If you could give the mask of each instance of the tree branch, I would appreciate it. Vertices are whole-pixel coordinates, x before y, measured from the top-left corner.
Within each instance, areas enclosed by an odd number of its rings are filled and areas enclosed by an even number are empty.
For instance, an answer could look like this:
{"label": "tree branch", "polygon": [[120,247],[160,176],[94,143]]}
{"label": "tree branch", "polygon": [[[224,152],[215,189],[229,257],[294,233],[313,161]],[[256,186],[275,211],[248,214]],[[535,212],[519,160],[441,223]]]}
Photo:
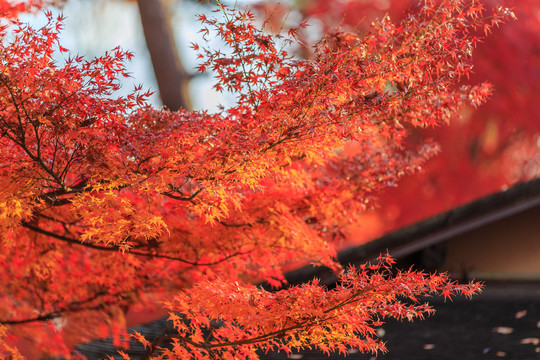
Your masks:
{"label": "tree branch", "polygon": [[[20,225],[30,230],[68,243],[102,251],[117,252],[122,250],[117,246],[105,246],[97,245],[92,243],[82,242],[76,239],[54,233],[44,229],[35,226],[25,221]],[[134,250],[136,251],[127,251],[127,253],[137,256],[152,258],[160,258],[180,262],[194,266],[210,266],[217,265],[237,256],[249,254],[251,251],[242,252],[240,251],[235,252],[215,261],[202,263],[197,261],[192,261],[170,255],[146,253]]]}

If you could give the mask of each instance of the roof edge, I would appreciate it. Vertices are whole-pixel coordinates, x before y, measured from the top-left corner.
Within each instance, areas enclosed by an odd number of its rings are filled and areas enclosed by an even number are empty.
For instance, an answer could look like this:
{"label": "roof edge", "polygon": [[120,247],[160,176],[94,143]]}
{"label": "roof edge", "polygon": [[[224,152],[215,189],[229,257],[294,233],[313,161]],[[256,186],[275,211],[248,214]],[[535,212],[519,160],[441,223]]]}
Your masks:
{"label": "roof edge", "polygon": [[[510,216],[515,215],[540,205],[540,177],[528,182],[520,183],[508,189],[492,194],[419,222],[410,225],[358,246],[351,247],[339,252],[337,258],[338,262],[344,266],[358,264],[375,259],[382,253],[388,252],[391,256],[399,258],[444,241],[450,238],[473,230]],[[308,281],[315,277],[320,279],[322,283],[333,283],[336,279],[335,275],[326,267],[308,265],[285,274],[287,281],[291,284],[297,284]]]}

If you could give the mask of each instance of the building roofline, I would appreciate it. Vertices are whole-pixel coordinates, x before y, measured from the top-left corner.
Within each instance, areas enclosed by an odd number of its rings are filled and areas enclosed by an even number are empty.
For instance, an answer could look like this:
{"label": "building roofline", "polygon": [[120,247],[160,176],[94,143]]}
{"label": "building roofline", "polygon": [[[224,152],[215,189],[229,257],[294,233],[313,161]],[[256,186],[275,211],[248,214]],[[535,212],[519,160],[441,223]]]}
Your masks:
{"label": "building roofline", "polygon": [[[540,178],[527,182],[518,184],[506,190],[492,194],[422,221],[418,222],[395,231],[361,245],[348,248],[339,252],[338,257],[339,263],[345,266],[363,263],[375,259],[382,253],[387,253],[396,258],[404,257],[418,251],[457,236],[540,205]],[[309,265],[288,273],[286,277],[290,284],[297,284],[308,281],[316,276],[324,283],[331,283],[337,280],[329,269]]]}

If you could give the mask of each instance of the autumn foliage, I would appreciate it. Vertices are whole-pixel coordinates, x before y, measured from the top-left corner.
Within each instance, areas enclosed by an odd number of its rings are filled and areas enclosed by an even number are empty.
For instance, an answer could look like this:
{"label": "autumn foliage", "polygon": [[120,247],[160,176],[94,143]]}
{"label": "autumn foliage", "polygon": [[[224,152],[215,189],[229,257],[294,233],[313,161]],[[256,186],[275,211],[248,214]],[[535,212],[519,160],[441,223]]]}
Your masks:
{"label": "autumn foliage", "polygon": [[[432,313],[432,309],[418,300],[422,295],[472,295],[480,289],[478,284],[457,285],[444,275],[392,270],[392,259],[384,256],[372,263],[345,270],[333,258],[351,220],[371,206],[373,195],[403,175],[414,171],[437,151],[435,144],[425,143],[413,148],[401,146],[412,129],[447,123],[464,104],[480,105],[490,93],[489,85],[465,86],[458,81],[471,72],[471,52],[485,31],[513,14],[502,7],[486,15],[477,1],[467,5],[451,0],[438,2],[426,1],[420,11],[396,25],[385,17],[364,34],[333,32],[318,41],[310,58],[299,61],[286,51],[296,44],[296,28],[281,35],[270,35],[257,25],[250,11],[218,6],[213,16],[201,14],[202,32],[222,38],[228,50],[217,51],[193,44],[201,54],[200,71],[213,70],[217,76],[216,89],[236,93],[238,103],[215,114],[151,108],[145,101],[148,94],[138,89],[124,98],[115,94],[131,53],[116,49],[95,60],[74,56],[58,42],[63,20],[48,13],[46,26],[36,29],[8,16],[3,21],[0,84],[0,225],[2,248],[0,255],[0,317],[3,353],[15,355],[14,340],[30,336],[37,349],[69,357],[74,343],[111,333],[119,347],[125,334],[125,312],[164,301],[177,330],[172,350],[160,349],[160,341],[131,334],[148,347],[149,355],[155,358],[232,359],[257,358],[255,351],[314,347],[326,351],[343,351],[350,346],[365,351],[385,350],[373,329],[387,316],[409,320]],[[283,267],[292,262],[309,262],[330,267],[340,274],[340,284],[330,291],[316,281],[302,286],[283,288]],[[360,150],[355,156],[340,156],[344,145],[352,140]],[[264,280],[277,289],[269,292],[251,284]]]}
{"label": "autumn foliage", "polygon": [[[429,138],[440,145],[441,153],[423,165],[423,171],[403,178],[396,183],[397,187],[386,190],[379,197],[379,208],[361,216],[350,238],[350,242],[359,243],[474,200],[485,195],[502,190],[518,182],[531,180],[539,175],[540,153],[538,143],[540,131],[540,108],[536,99],[540,84],[540,20],[536,14],[540,11],[540,2],[533,0],[487,0],[482,4],[489,12],[500,6],[510,7],[519,20],[510,22],[501,27],[490,28],[492,35],[480,41],[474,51],[473,59],[474,71],[460,82],[464,84],[473,84],[488,80],[494,87],[489,101],[476,108],[465,106],[461,111],[461,118],[451,121],[449,126],[436,127],[414,132],[406,142],[412,146]],[[360,1],[333,2],[312,0],[304,2],[301,10],[305,16],[315,19],[328,29],[339,24],[345,28],[352,27],[366,31],[371,21],[388,13],[395,22],[406,17],[406,10],[417,11],[420,6],[415,0],[395,0],[390,2]]]}
{"label": "autumn foliage", "polygon": [[[536,15],[540,10],[540,1],[489,1],[485,6],[496,7],[502,4],[512,8],[518,19],[493,30],[493,34],[478,45],[473,57],[474,70],[469,79],[462,80],[468,83],[487,80],[495,87],[490,100],[476,109],[464,108],[462,121],[453,121],[448,128],[430,129],[422,136],[432,138],[441,145],[441,154],[425,164],[423,172],[403,179],[398,188],[391,189],[381,197],[381,211],[376,212],[387,231],[452,208],[488,194],[503,190],[520,181],[527,181],[540,176],[540,150],[538,141],[540,133],[540,108],[536,99],[540,86],[540,19]],[[413,202],[407,194],[415,194]]]}

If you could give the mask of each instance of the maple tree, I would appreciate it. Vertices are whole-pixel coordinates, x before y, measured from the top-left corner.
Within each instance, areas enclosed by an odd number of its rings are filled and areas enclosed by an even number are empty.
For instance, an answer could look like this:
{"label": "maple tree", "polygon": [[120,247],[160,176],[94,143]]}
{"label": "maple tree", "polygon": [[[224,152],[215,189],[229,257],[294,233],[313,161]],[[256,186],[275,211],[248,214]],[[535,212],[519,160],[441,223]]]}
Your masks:
{"label": "maple tree", "polygon": [[[399,182],[401,192],[391,189],[381,197],[381,207],[377,214],[385,225],[386,229],[397,228],[434,214],[439,213],[497,191],[503,190],[518,182],[531,180],[539,175],[540,153],[538,143],[540,124],[537,120],[540,112],[536,97],[540,84],[539,70],[540,58],[540,20],[534,15],[540,11],[540,3],[536,1],[504,1],[504,6],[511,6],[520,21],[513,21],[498,29],[474,50],[474,71],[466,82],[473,83],[481,79],[487,79],[495,87],[491,99],[477,109],[466,109],[462,121],[453,121],[447,129],[431,129],[425,134],[441,145],[441,155],[426,163],[422,172],[412,177],[406,177]],[[425,204],[422,208],[414,207],[407,194],[415,194],[416,203]],[[492,8],[500,5],[502,1],[489,1]],[[387,213],[384,209],[394,209]]]}
{"label": "maple tree", "polygon": [[[538,143],[540,124],[537,120],[540,112],[536,99],[540,84],[539,68],[540,60],[540,20],[536,15],[540,10],[540,3],[534,0],[514,1],[488,0],[483,3],[488,10],[502,6],[510,7],[519,20],[511,22],[502,27],[491,29],[494,35],[482,40],[475,49],[473,59],[474,71],[460,82],[467,84],[488,81],[493,85],[494,91],[489,101],[477,108],[465,107],[461,112],[461,118],[450,122],[449,126],[430,128],[414,134],[407,140],[411,145],[429,138],[440,145],[443,152],[423,165],[423,171],[403,177],[396,183],[398,187],[390,188],[379,196],[378,208],[360,216],[358,224],[350,237],[350,243],[361,243],[396,229],[461,205],[486,195],[506,188],[518,182],[533,179],[539,175],[540,153]],[[415,0],[398,0],[387,3],[371,1],[348,1],[337,4],[316,0],[302,2],[301,11],[305,16],[318,19],[320,24],[327,29],[339,23],[344,27],[352,26],[365,32],[372,20],[387,13],[395,22],[406,16],[406,9],[416,11],[419,6]]]}
{"label": "maple tree", "polygon": [[[161,339],[146,339],[136,333],[129,335],[146,345],[152,358],[257,358],[255,351],[315,347],[325,351],[344,351],[349,346],[365,351],[385,350],[373,331],[386,316],[409,320],[432,313],[432,308],[417,299],[425,295],[477,294],[480,284],[459,285],[442,274],[392,270],[393,260],[385,255],[370,264],[343,270],[333,257],[352,219],[371,206],[373,195],[402,175],[413,172],[438,149],[430,142],[411,148],[402,147],[411,129],[446,123],[465,102],[477,106],[490,94],[490,85],[459,85],[459,79],[471,72],[471,50],[480,39],[477,32],[496,25],[514,14],[502,7],[485,16],[481,2],[427,1],[419,12],[395,24],[385,17],[364,34],[334,31],[317,42],[312,56],[305,60],[294,59],[285,49],[296,41],[297,28],[276,36],[263,31],[249,11],[218,5],[214,16],[200,15],[203,35],[221,37],[229,50],[216,50],[193,45],[201,54],[200,71],[214,70],[217,90],[235,92],[238,103],[215,114],[150,108],[140,87],[126,97],[116,96],[120,76],[127,76],[124,64],[133,54],[117,48],[94,60],[72,55],[58,42],[63,19],[47,13],[48,24],[38,29],[21,22],[10,11],[1,28],[0,117],[0,229],[3,249],[0,253],[0,331],[2,356],[22,357],[12,345],[16,339],[31,336],[34,346],[46,352],[70,357],[73,343],[112,333],[116,346],[125,344],[125,311],[164,301],[177,330],[172,349],[161,349]],[[283,266],[300,260],[333,268],[341,279],[336,289],[327,289],[316,281],[297,287],[284,287]],[[361,150],[353,156],[340,156],[344,145],[353,140]],[[277,289],[269,292],[251,284],[264,280]],[[54,59],[57,53],[65,57],[63,64]]]}

